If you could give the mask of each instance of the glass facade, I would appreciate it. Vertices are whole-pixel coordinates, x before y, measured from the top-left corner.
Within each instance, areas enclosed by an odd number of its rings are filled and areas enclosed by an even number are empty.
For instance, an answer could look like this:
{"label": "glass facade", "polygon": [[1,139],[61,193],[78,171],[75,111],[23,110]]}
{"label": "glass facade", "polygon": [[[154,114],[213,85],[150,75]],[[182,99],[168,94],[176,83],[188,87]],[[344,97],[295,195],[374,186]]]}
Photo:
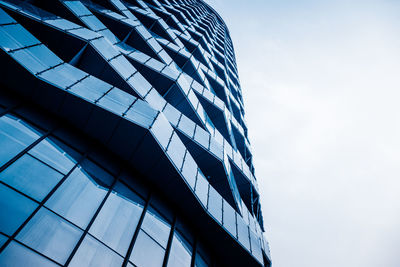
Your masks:
{"label": "glass facade", "polygon": [[143,267],[270,266],[271,262],[259,201],[259,194],[245,122],[243,102],[232,43],[226,25],[215,11],[201,0],[152,0],[32,1],[0,0],[0,46],[2,75],[0,81],[0,266],[130,266]]}

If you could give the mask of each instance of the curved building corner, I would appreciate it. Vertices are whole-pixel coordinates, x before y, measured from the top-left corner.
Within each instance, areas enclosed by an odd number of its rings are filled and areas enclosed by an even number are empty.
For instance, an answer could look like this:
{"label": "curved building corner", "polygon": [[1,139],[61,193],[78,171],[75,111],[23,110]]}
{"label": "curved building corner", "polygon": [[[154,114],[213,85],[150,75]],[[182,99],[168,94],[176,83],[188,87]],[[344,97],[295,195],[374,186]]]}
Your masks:
{"label": "curved building corner", "polygon": [[200,0],[0,0],[0,266],[135,266],[144,267],[271,266],[268,242],[265,237],[257,181],[254,174],[253,158],[244,113],[244,108],[233,46],[227,27],[219,15],[208,5]]}

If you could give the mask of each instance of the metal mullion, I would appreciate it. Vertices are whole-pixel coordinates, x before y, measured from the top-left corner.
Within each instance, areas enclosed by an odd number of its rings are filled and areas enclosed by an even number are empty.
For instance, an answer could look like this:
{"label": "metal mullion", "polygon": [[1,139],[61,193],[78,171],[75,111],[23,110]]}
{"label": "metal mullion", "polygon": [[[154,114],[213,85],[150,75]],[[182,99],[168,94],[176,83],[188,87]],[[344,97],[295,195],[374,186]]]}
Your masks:
{"label": "metal mullion", "polygon": [[191,263],[191,267],[194,267],[195,265],[196,258],[197,252],[198,240],[197,236],[194,240],[193,244],[192,255]]}
{"label": "metal mullion", "polygon": [[17,103],[19,104],[12,105],[11,107],[4,108],[6,109],[4,111],[0,112],[0,117],[1,117],[7,114],[8,113],[12,112],[12,110],[16,108],[21,104]]}
{"label": "metal mullion", "polygon": [[[46,202],[61,185],[70,175],[77,167],[82,160],[86,157],[86,152],[77,163],[74,167],[72,167],[70,171],[60,180],[46,196],[42,201],[40,201],[38,206],[31,214],[20,226],[9,238],[3,245],[0,249],[0,254],[7,246],[19,233],[32,218],[44,205]],[[34,202],[39,202],[37,201],[36,201]]]}
{"label": "metal mullion", "polygon": [[56,128],[57,127],[53,127],[53,128],[49,130],[46,132],[31,144],[29,145],[20,152],[15,156],[12,158],[2,166],[0,168],[0,173],[25,154],[31,149],[39,143],[50,135]]}
{"label": "metal mullion", "polygon": [[107,193],[105,197],[103,199],[95,213],[87,226],[83,232],[79,240],[72,251],[64,265],[64,266],[68,266],[86,236],[87,235],[90,228],[94,222],[108,198],[112,191],[118,179],[116,177],[120,176],[119,175],[118,173],[118,176],[114,177],[114,181],[113,182],[109,188]]}
{"label": "metal mullion", "polygon": [[32,248],[25,244],[20,241],[16,240],[13,240],[17,243],[25,247],[39,255],[51,261],[51,262],[55,263],[60,266],[62,266],[62,264],[61,264],[50,257]]}
{"label": "metal mullion", "polygon": [[176,214],[174,214],[173,222],[172,222],[170,234],[167,245],[165,252],[165,254],[162,267],[166,267],[168,262],[169,256],[171,249],[172,242],[175,231],[177,218],[176,219]]}
{"label": "metal mullion", "polygon": [[145,215],[150,204],[151,196],[151,192],[150,192],[146,200],[146,202],[139,220],[135,231],[130,244],[129,245],[126,255],[123,262],[122,267],[126,267],[129,261],[130,256],[132,252],[134,244],[135,244],[136,240],[141,229],[142,224],[144,220]]}

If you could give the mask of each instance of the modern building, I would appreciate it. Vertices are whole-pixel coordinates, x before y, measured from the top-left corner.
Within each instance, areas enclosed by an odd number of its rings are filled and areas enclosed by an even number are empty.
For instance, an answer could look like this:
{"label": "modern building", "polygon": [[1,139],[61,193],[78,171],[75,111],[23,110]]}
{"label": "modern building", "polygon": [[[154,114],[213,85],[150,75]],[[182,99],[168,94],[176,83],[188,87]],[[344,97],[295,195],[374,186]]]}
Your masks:
{"label": "modern building", "polygon": [[0,0],[0,266],[137,266],[150,267],[173,266],[270,266],[271,262],[261,213],[258,188],[244,114],[243,100],[232,42],[227,27],[219,15],[201,0],[91,0],[72,1],[56,0]]}

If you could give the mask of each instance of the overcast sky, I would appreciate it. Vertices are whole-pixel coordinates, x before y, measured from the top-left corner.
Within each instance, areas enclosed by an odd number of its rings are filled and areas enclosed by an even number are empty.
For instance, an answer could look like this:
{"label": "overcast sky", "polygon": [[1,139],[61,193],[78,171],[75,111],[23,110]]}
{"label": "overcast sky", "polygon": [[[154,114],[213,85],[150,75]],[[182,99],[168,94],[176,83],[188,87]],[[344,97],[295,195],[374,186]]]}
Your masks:
{"label": "overcast sky", "polygon": [[264,219],[270,244],[274,267],[400,267],[400,1],[391,0],[208,0],[210,4],[221,14],[230,30],[235,49],[245,103],[246,117],[255,157],[256,173],[261,190]]}

